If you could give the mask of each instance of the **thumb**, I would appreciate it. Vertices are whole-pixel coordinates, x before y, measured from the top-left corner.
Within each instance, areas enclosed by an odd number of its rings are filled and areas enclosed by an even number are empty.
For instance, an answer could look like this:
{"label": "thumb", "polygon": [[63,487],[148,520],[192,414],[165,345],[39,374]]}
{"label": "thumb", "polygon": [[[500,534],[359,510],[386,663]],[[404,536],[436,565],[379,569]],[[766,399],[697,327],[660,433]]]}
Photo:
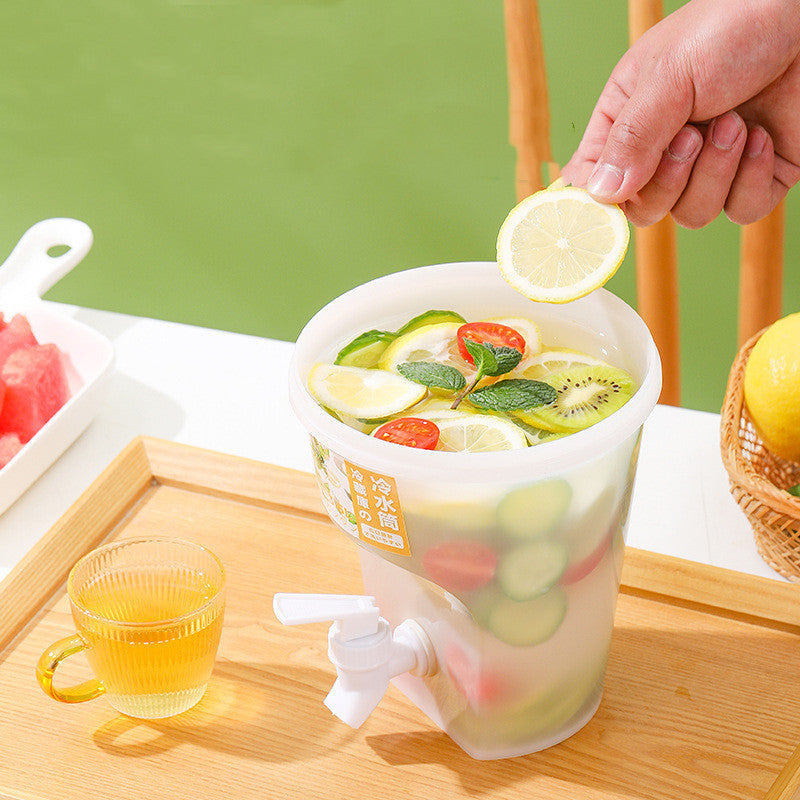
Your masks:
{"label": "thumb", "polygon": [[611,127],[595,166],[587,181],[586,188],[599,202],[620,203],[629,199],[647,183],[654,174],[667,147],[689,118],[692,108],[692,89],[684,90],[675,85],[674,78],[663,80],[650,79],[639,85],[620,110]]}

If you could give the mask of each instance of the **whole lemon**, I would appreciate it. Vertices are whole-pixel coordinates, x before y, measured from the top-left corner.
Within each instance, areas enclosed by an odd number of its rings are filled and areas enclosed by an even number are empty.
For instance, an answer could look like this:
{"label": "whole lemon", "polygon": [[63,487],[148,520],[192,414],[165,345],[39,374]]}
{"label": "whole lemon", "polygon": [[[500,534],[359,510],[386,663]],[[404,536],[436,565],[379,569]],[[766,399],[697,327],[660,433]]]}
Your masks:
{"label": "whole lemon", "polygon": [[754,426],[769,450],[787,460],[800,461],[800,311],[787,316],[776,322],[765,331],[751,351],[744,372],[744,398]]}

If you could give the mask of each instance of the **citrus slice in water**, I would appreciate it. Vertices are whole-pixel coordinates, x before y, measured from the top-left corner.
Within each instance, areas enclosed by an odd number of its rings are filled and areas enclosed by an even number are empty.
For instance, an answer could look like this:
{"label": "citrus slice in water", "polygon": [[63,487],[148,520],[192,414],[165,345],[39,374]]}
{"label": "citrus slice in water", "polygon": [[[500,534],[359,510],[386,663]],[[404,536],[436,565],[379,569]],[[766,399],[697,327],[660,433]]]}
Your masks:
{"label": "citrus slice in water", "polygon": [[378,363],[379,369],[395,371],[400,363],[425,361],[445,364],[456,368],[468,377],[470,372],[475,373],[474,367],[466,362],[459,353],[456,334],[462,323],[456,322],[442,322],[413,330],[395,339],[385,350]]}
{"label": "citrus slice in water", "polygon": [[439,444],[437,449],[459,452],[489,452],[516,449],[528,446],[527,439],[519,427],[502,418],[483,414],[469,414],[456,412],[451,415],[437,415],[434,420],[440,431]]}
{"label": "citrus slice in water", "polygon": [[435,421],[436,416],[452,416],[453,413],[473,413],[472,409],[466,407],[460,408],[456,411],[452,411],[451,408],[454,398],[452,396],[444,397],[431,396],[422,400],[417,404],[408,410],[409,415],[428,419]]}
{"label": "citrus slice in water", "polygon": [[548,348],[526,360],[522,373],[523,377],[533,380],[544,380],[546,376],[577,365],[600,365],[605,363],[591,355],[567,348]]}
{"label": "citrus slice in water", "polygon": [[395,373],[381,370],[318,363],[312,367],[308,377],[309,390],[318,402],[338,413],[360,419],[380,419],[400,412],[422,399],[426,392],[426,388]]}
{"label": "citrus slice in water", "polygon": [[515,330],[524,338],[526,345],[524,356],[532,355],[538,353],[542,348],[541,333],[538,326],[531,320],[521,317],[493,317],[485,321],[502,324]]}
{"label": "citrus slice in water", "polygon": [[598,203],[585,190],[573,187],[545,189],[526,198],[513,209],[501,227],[497,242],[497,260],[502,275],[513,288],[534,301],[560,303],[576,299],[603,285],[614,274],[624,258],[629,243],[629,228],[625,215],[618,206]]}

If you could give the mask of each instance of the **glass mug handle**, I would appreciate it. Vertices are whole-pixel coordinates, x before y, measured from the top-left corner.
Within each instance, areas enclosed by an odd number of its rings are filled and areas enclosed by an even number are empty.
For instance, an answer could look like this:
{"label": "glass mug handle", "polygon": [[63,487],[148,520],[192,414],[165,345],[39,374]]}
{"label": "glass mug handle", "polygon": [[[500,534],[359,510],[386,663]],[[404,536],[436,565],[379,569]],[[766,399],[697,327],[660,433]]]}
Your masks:
{"label": "glass mug handle", "polygon": [[76,686],[58,690],[53,684],[53,680],[56,669],[62,660],[83,650],[86,646],[80,636],[72,635],[53,643],[42,655],[39,660],[36,671],[37,680],[44,691],[57,701],[68,703],[75,703],[87,701],[97,697],[105,692],[105,687],[98,679],[92,679]]}

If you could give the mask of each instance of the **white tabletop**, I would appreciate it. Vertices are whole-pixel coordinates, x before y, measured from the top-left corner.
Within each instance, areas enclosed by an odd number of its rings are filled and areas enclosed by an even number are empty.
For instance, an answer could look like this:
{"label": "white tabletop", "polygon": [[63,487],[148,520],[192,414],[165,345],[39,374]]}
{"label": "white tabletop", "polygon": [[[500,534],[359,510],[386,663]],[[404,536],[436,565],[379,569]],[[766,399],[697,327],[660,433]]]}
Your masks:
{"label": "white tabletop", "polygon": [[[293,347],[291,343],[167,322],[51,303],[54,308],[93,327],[112,341],[118,358],[105,404],[90,426],[45,474],[0,518],[0,576],[1,580],[130,440],[139,435],[153,436],[311,472],[313,467],[307,436],[290,409],[287,393],[288,369]],[[645,424],[627,542],[636,547],[784,581],[758,556],[749,524],[732,499],[719,452],[719,416],[703,412],[658,406]]]}

